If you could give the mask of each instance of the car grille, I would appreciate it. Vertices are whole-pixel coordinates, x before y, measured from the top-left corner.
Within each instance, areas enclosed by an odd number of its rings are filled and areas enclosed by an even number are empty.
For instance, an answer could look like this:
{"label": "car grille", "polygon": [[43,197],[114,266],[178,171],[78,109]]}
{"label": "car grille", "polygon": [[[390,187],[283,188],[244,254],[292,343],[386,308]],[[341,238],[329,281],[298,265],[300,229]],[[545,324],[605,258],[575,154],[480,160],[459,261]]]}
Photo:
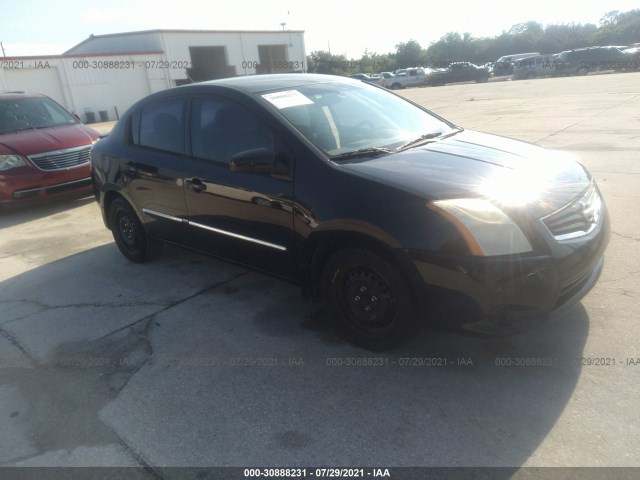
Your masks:
{"label": "car grille", "polygon": [[555,212],[541,219],[556,240],[565,240],[587,235],[596,228],[601,214],[602,202],[595,184],[591,182],[591,185],[579,196],[566,206]]}
{"label": "car grille", "polygon": [[84,146],[36,154],[27,157],[40,169],[47,171],[66,169],[88,163],[90,159],[90,146]]}

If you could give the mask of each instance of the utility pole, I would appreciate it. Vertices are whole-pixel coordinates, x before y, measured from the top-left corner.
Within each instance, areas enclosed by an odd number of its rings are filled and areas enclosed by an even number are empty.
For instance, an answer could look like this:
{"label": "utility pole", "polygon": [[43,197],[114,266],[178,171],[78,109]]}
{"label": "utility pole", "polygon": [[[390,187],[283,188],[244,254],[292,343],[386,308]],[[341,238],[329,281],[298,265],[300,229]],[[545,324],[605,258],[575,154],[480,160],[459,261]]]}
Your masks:
{"label": "utility pole", "polygon": [[2,50],[3,57],[6,57],[6,55],[4,47],[1,41],[0,43],[0,47]]}

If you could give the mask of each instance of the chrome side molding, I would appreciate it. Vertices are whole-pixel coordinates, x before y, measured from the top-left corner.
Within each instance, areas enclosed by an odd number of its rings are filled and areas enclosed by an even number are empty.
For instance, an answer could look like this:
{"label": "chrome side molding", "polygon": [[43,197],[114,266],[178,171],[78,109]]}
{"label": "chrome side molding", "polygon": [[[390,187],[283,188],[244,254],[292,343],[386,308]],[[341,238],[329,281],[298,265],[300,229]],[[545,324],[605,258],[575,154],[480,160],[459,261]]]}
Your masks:
{"label": "chrome side molding", "polygon": [[145,208],[142,208],[142,212],[148,215],[157,217],[181,223],[187,224],[191,226],[227,236],[241,240],[261,245],[281,251],[286,251],[287,247],[262,240],[228,231],[201,224],[153,210]]}

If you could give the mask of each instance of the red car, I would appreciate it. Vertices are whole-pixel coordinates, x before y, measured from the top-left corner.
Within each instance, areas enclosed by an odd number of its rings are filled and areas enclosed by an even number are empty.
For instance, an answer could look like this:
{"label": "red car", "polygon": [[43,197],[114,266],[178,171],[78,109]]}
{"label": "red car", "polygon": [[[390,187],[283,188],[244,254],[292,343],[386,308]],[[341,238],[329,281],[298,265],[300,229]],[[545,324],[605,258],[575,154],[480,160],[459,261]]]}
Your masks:
{"label": "red car", "polygon": [[100,137],[97,132],[81,123],[78,119],[49,97],[40,94],[6,93],[0,95],[0,206],[48,198],[53,195],[91,189],[90,166],[90,151],[92,144]]}

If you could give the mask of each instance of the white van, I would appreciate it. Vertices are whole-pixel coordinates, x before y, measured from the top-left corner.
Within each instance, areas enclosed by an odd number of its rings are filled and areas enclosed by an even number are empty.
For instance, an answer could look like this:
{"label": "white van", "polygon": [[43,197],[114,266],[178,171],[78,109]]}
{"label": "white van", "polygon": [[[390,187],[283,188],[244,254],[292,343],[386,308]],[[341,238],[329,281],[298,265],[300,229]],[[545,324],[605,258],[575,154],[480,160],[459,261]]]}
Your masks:
{"label": "white van", "polygon": [[547,54],[523,58],[514,62],[513,63],[513,79],[528,79],[538,77],[556,75],[556,62],[558,54]]}
{"label": "white van", "polygon": [[541,54],[538,52],[527,53],[513,54],[500,57],[495,63],[493,67],[493,76],[500,76],[511,75],[513,72],[513,62],[525,58],[530,57]]}

